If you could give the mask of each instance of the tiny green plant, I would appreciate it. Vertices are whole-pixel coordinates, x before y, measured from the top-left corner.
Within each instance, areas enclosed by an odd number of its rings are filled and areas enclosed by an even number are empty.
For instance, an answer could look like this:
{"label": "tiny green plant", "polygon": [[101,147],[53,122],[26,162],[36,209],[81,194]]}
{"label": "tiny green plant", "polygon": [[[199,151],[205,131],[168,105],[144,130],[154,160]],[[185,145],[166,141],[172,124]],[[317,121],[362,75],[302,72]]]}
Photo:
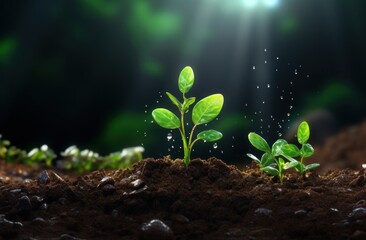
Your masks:
{"label": "tiny green plant", "polygon": [[189,110],[190,106],[194,104],[196,100],[195,96],[187,98],[186,95],[190,90],[194,83],[194,73],[191,67],[187,66],[181,72],[178,79],[178,85],[179,89],[182,94],[183,101],[181,102],[173,95],[169,92],[165,92],[171,101],[178,109],[180,114],[180,118],[172,112],[164,108],[157,108],[152,111],[152,115],[157,124],[166,129],[178,129],[182,138],[184,154],[183,161],[187,167],[190,162],[190,157],[192,149],[195,143],[200,140],[207,142],[215,142],[222,138],[222,133],[215,130],[206,130],[199,133],[195,139],[193,139],[194,132],[197,126],[208,123],[215,119],[221,111],[224,102],[224,98],[222,94],[214,94],[204,98],[196,103],[192,111],[192,120],[194,125],[191,130],[188,136],[186,132],[185,115]]}
{"label": "tiny green plant", "polygon": [[[295,169],[305,178],[305,175],[307,171],[314,169],[320,166],[320,164],[316,163],[305,165],[303,162],[304,158],[307,158],[313,155],[314,151],[314,149],[308,142],[308,141],[310,137],[310,128],[307,122],[303,121],[299,126],[297,132],[297,140],[301,146],[300,150],[296,145],[292,144],[286,144],[282,146],[282,148],[283,156],[289,160],[293,162],[296,161]],[[294,159],[296,157],[300,157],[300,161],[298,161]]]}
{"label": "tiny green plant", "polygon": [[47,167],[51,167],[52,165],[53,160],[57,157],[53,150],[51,149],[46,145],[43,145],[39,148],[35,148],[33,149],[27,154],[28,158],[26,162],[28,165],[32,165],[34,163],[44,163]]}
{"label": "tiny green plant", "polygon": [[252,154],[247,154],[247,156],[254,160],[258,165],[261,170],[273,176],[277,176],[282,184],[283,181],[284,171],[293,167],[297,164],[297,161],[290,161],[286,162],[281,155],[283,154],[282,147],[288,142],[283,139],[279,139],[270,147],[266,140],[259,135],[251,131],[248,136],[250,143],[257,149],[264,152],[260,160]]}
{"label": "tiny green plant", "polygon": [[[308,165],[307,166],[303,164],[303,159],[311,156],[314,152],[313,147],[307,142],[310,136],[310,128],[307,122],[303,121],[298,127],[297,136],[298,141],[302,146],[300,150],[296,145],[287,143],[287,141],[283,139],[278,139],[272,146],[272,148],[268,145],[267,141],[259,135],[253,132],[249,133],[248,138],[251,144],[257,149],[264,152],[260,159],[250,153],[246,155],[254,160],[258,165],[261,170],[271,175],[278,177],[281,183],[283,183],[284,171],[294,167],[304,178],[306,172],[319,166],[320,165],[316,163]],[[298,161],[293,157],[301,157],[300,161]]]}

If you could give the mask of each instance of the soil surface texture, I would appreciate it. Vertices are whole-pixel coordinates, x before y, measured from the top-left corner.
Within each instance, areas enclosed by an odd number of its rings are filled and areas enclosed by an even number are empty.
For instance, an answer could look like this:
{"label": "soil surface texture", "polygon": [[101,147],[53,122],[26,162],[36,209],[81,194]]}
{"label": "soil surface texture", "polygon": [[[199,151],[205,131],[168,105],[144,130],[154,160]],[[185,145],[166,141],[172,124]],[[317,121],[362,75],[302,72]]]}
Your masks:
{"label": "soil surface texture", "polygon": [[0,161],[0,236],[4,239],[175,239],[348,239],[366,239],[366,173],[364,169],[350,170],[337,170],[320,175],[314,172],[305,179],[300,178],[297,174],[287,175],[283,185],[273,178],[259,171],[255,165],[242,170],[234,166],[230,166],[215,158],[204,160],[196,159],[186,168],[180,159],[173,161],[168,157],[162,159],[146,159],[138,163],[133,170],[98,171],[79,176],[72,176],[60,173],[54,170],[28,169],[24,166],[8,165]]}

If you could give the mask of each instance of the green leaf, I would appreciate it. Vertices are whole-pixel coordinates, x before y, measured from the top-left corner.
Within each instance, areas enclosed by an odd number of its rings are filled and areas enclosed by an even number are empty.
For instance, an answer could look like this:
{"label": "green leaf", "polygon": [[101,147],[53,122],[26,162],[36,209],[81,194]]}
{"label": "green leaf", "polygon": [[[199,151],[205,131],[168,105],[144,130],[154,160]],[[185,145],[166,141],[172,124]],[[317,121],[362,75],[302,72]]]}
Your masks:
{"label": "green leaf", "polygon": [[261,158],[261,166],[264,167],[271,165],[274,161],[274,160],[273,156],[269,153],[264,153]]}
{"label": "green leaf", "polygon": [[312,156],[314,152],[314,148],[309,144],[305,144],[303,145],[302,146],[301,153],[303,157],[308,157]]}
{"label": "green leaf", "polygon": [[306,144],[310,136],[310,129],[308,123],[305,121],[301,123],[298,128],[297,135],[298,142],[301,144]]}
{"label": "green leaf", "polygon": [[288,162],[284,165],[284,169],[286,170],[297,166],[299,163],[298,161],[290,161],[292,162]]}
{"label": "green leaf", "polygon": [[154,110],[153,109],[152,115],[154,119],[161,127],[169,129],[175,129],[180,127],[180,121],[178,117],[175,114],[168,110],[163,108],[158,108]]}
{"label": "green leaf", "polygon": [[261,160],[260,160],[255,156],[252,154],[248,153],[247,156],[259,164],[261,164]]}
{"label": "green leaf", "polygon": [[316,163],[312,164],[310,164],[305,167],[307,171],[308,170],[311,170],[316,168],[320,166],[320,164]]}
{"label": "green leaf", "polygon": [[253,132],[251,132],[250,134],[249,132],[248,138],[250,142],[253,146],[259,150],[264,152],[271,153],[271,150],[268,144],[264,138],[263,138],[259,135]]}
{"label": "green leaf", "polygon": [[191,105],[196,101],[196,98],[195,97],[191,97],[187,99],[186,99],[183,104],[184,111],[188,110]]}
{"label": "green leaf", "polygon": [[194,83],[194,73],[192,68],[188,66],[181,71],[178,81],[179,90],[184,94],[188,92],[192,87]]}
{"label": "green leaf", "polygon": [[180,111],[182,108],[182,103],[180,103],[180,101],[174,96],[170,93],[168,92],[166,92],[167,96],[169,97],[173,104],[177,106]]}
{"label": "green leaf", "polygon": [[279,158],[278,161],[278,165],[280,165],[280,169],[281,167],[282,169],[285,164],[285,160],[283,158]]}
{"label": "green leaf", "polygon": [[282,154],[283,153],[282,150],[282,146],[288,143],[287,142],[287,141],[283,139],[278,139],[272,146],[272,153],[274,156],[278,156]]}
{"label": "green leaf", "polygon": [[292,144],[286,144],[282,146],[282,151],[284,155],[291,157],[298,157],[300,155],[300,151],[296,145]]}
{"label": "green leaf", "polygon": [[201,100],[194,106],[192,114],[192,120],[194,124],[198,125],[207,123],[211,121],[218,116],[223,106],[224,100],[224,98],[222,94],[213,94]]}
{"label": "green leaf", "polygon": [[222,138],[223,136],[223,134],[222,133],[215,130],[205,130],[207,131],[203,131],[198,134],[197,137],[198,138],[208,142],[213,142],[218,140]]}
{"label": "green leaf", "polygon": [[275,168],[270,166],[266,166],[266,167],[260,169],[263,171],[273,176],[277,176],[279,175],[279,171]]}

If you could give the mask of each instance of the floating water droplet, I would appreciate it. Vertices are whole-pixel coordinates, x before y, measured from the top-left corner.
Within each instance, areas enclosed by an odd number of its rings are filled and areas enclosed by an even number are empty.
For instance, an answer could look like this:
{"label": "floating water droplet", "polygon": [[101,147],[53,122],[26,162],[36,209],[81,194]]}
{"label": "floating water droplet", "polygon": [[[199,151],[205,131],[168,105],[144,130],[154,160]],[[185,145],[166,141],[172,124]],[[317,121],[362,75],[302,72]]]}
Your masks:
{"label": "floating water droplet", "polygon": [[149,107],[147,106],[149,105],[145,105],[145,108]]}
{"label": "floating water droplet", "polygon": [[289,109],[292,109],[293,107],[294,106],[290,105]]}
{"label": "floating water droplet", "polygon": [[311,77],[309,76],[311,75],[307,75],[307,78]]}
{"label": "floating water droplet", "polygon": [[172,133],[168,133],[167,135],[167,139],[169,142],[172,138]]}
{"label": "floating water droplet", "polygon": [[232,148],[234,148],[234,145],[232,145]]}
{"label": "floating water droplet", "polygon": [[257,87],[258,90],[260,88],[258,84]]}
{"label": "floating water droplet", "polygon": [[266,64],[267,62],[265,59],[264,63]]}
{"label": "floating water droplet", "polygon": [[265,104],[265,101],[263,101],[262,104]]}
{"label": "floating water droplet", "polygon": [[271,126],[270,125],[267,126],[270,130]]}
{"label": "floating water droplet", "polygon": [[270,84],[267,84],[267,88],[270,88]]}
{"label": "floating water droplet", "polygon": [[278,72],[278,69],[275,69],[276,72]]}
{"label": "floating water droplet", "polygon": [[277,60],[279,60],[279,57],[276,57]]}
{"label": "floating water droplet", "polygon": [[221,150],[221,154],[225,153],[223,152],[225,151]]}
{"label": "floating water droplet", "polygon": [[171,148],[174,149],[174,145],[172,145]]}
{"label": "floating water droplet", "polygon": [[215,149],[218,147],[217,143],[214,143],[213,146],[214,150]]}
{"label": "floating water droplet", "polygon": [[249,105],[246,103],[245,106],[246,107]]}
{"label": "floating water droplet", "polygon": [[144,112],[147,113],[146,109]]}
{"label": "floating water droplet", "polygon": [[281,137],[282,135],[282,133],[278,133],[278,136]]}
{"label": "floating water droplet", "polygon": [[290,117],[290,113],[287,113],[287,116]]}
{"label": "floating water droplet", "polygon": [[297,69],[296,68],[294,72],[296,76],[298,73]]}
{"label": "floating water droplet", "polygon": [[264,52],[267,52],[267,49],[264,49]]}
{"label": "floating water droplet", "polygon": [[283,96],[280,96],[280,99],[283,100]]}
{"label": "floating water droplet", "polygon": [[158,99],[156,102],[157,103],[159,103]]}
{"label": "floating water droplet", "polygon": [[254,70],[257,68],[254,66],[251,68]]}
{"label": "floating water droplet", "polygon": [[290,85],[294,84],[292,83],[294,82],[290,81]]}
{"label": "floating water droplet", "polygon": [[154,123],[154,121],[152,119],[150,123]]}
{"label": "floating water droplet", "polygon": [[261,122],[263,122],[263,119],[260,119]]}

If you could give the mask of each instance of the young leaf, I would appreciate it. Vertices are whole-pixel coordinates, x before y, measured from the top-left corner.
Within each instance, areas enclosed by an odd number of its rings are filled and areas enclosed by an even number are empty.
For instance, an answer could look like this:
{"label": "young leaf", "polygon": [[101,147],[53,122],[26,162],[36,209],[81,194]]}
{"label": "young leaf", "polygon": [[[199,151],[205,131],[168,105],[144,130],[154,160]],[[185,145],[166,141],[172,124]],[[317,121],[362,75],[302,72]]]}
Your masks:
{"label": "young leaf", "polygon": [[314,152],[314,148],[309,144],[304,144],[303,146],[302,144],[301,153],[303,157],[308,157],[312,156]]}
{"label": "young leaf", "polygon": [[247,156],[251,158],[253,160],[259,164],[261,164],[261,160],[260,160],[255,156],[252,154],[248,153]]}
{"label": "young leaf", "polygon": [[207,131],[203,131],[198,134],[197,137],[198,138],[208,142],[213,142],[218,140],[222,138],[223,137],[222,133],[215,130],[205,130]]}
{"label": "young leaf", "polygon": [[288,156],[291,157],[298,157],[300,155],[300,151],[296,145],[292,144],[286,144],[282,146],[282,150],[283,154]]}
{"label": "young leaf", "polygon": [[291,168],[295,167],[300,163],[297,161],[290,161],[292,162],[287,162],[284,166],[284,170],[287,170]]}
{"label": "young leaf", "polygon": [[154,110],[153,109],[152,115],[155,121],[162,127],[169,129],[175,129],[180,127],[180,121],[178,117],[175,114],[168,110],[163,108],[158,108]]}
{"label": "young leaf", "polygon": [[274,161],[274,160],[273,156],[269,153],[264,153],[261,158],[261,166],[264,167],[271,165]]}
{"label": "young leaf", "polygon": [[305,121],[301,123],[298,128],[297,135],[298,142],[301,144],[306,144],[310,136],[310,129],[308,123]]}
{"label": "young leaf", "polygon": [[167,95],[174,105],[176,105],[180,111],[182,108],[182,103],[180,103],[180,101],[174,96],[170,93],[168,92],[166,92]]}
{"label": "young leaf", "polygon": [[320,164],[316,163],[312,164],[310,164],[305,167],[307,171],[308,170],[311,170],[316,168],[320,166]]}
{"label": "young leaf", "polygon": [[195,102],[196,98],[195,97],[191,97],[187,99],[186,99],[183,104],[184,109],[183,109],[184,111],[188,110],[189,107]]}
{"label": "young leaf", "polygon": [[285,160],[283,158],[279,158],[278,161],[278,165],[282,166],[281,167],[282,169],[285,164]]}
{"label": "young leaf", "polygon": [[268,144],[264,138],[263,138],[259,135],[253,132],[251,132],[250,134],[249,132],[248,138],[251,144],[256,148],[261,151],[269,153],[271,152],[271,150]]}
{"label": "young leaf", "polygon": [[279,171],[275,168],[270,166],[266,166],[266,167],[260,169],[263,171],[273,176],[277,176],[279,175]]}
{"label": "young leaf", "polygon": [[192,120],[194,124],[198,125],[207,123],[211,121],[218,116],[223,106],[224,100],[224,98],[222,94],[214,94],[200,100],[200,101],[194,106],[192,114]]}
{"label": "young leaf", "polygon": [[287,141],[283,139],[278,139],[272,146],[272,153],[274,156],[278,156],[282,154],[283,153],[282,150],[282,145],[283,147],[286,143],[287,145]]}
{"label": "young leaf", "polygon": [[188,66],[181,71],[178,81],[179,90],[184,94],[188,92],[192,87],[194,83],[194,73],[192,68]]}

